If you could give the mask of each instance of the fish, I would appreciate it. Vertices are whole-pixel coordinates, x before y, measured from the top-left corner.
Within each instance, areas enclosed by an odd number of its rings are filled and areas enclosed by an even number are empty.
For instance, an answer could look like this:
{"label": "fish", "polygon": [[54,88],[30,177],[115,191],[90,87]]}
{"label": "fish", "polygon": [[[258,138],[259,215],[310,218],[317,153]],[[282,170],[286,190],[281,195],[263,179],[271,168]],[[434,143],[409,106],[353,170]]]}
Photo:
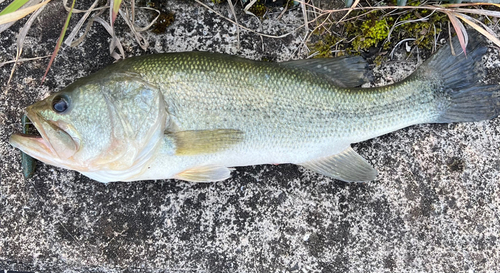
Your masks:
{"label": "fish", "polygon": [[[362,182],[376,180],[377,172],[367,161],[351,148],[351,144],[377,137],[415,124],[432,123],[472,122],[496,118],[500,111],[499,85],[489,85],[479,82],[485,74],[480,60],[488,48],[478,39],[471,35],[467,50],[461,53],[459,41],[455,39],[432,56],[403,81],[380,87],[360,88],[362,84],[370,80],[368,65],[360,56],[292,61],[277,63],[261,62],[223,54],[203,52],[166,53],[132,57],[111,65],[94,74],[77,80],[62,90],[26,108],[25,113],[39,131],[40,136],[13,134],[8,141],[12,146],[45,163],[79,172],[92,179],[102,182],[176,179],[194,182],[209,182],[229,179],[234,167],[264,164],[295,164],[329,177],[346,182]],[[457,52],[454,56],[451,47]]]}

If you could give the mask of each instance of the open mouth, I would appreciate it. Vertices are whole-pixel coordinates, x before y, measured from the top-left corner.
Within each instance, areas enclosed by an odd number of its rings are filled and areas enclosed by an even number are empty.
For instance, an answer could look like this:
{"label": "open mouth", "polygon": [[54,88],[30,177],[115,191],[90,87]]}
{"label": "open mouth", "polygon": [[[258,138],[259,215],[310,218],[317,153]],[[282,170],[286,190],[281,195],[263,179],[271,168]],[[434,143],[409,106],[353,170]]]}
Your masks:
{"label": "open mouth", "polygon": [[37,129],[35,125],[29,118],[26,114],[23,114],[21,119],[22,121],[22,132],[20,135],[27,137],[41,138],[42,137],[40,133]]}

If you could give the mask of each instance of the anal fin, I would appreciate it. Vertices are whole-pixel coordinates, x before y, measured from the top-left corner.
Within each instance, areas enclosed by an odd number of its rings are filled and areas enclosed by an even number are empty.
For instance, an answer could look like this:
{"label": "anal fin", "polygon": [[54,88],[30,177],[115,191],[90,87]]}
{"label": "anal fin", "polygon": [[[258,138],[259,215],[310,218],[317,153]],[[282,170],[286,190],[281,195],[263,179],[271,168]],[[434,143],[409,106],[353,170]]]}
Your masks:
{"label": "anal fin", "polygon": [[221,181],[229,178],[230,176],[231,169],[224,166],[210,165],[202,166],[189,169],[182,172],[174,176],[175,179],[183,180],[191,182],[210,182]]}
{"label": "anal fin", "polygon": [[374,180],[377,175],[377,171],[363,158],[350,147],[348,148],[341,152],[341,153],[326,157],[320,158],[300,164],[304,167],[324,175],[347,182],[362,182]]}

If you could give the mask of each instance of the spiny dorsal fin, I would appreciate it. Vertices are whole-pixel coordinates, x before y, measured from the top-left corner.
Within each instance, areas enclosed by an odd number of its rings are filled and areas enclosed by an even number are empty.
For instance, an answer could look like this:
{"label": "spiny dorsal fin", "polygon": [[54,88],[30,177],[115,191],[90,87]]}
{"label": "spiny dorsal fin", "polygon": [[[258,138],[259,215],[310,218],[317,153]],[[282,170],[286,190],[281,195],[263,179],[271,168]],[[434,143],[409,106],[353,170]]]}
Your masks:
{"label": "spiny dorsal fin", "polygon": [[240,143],[243,139],[244,135],[243,131],[231,129],[219,129],[215,130],[195,130],[172,132],[165,133],[172,138],[176,148],[175,155],[194,155],[218,152],[229,148],[234,145]]}
{"label": "spiny dorsal fin", "polygon": [[340,153],[330,156],[317,159],[301,164],[300,165],[319,173],[333,178],[347,182],[362,182],[374,180],[377,175],[377,171],[363,158],[350,147],[349,147]]}
{"label": "spiny dorsal fin", "polygon": [[329,58],[324,58],[300,60],[289,61],[280,63],[280,65],[308,70],[325,76],[334,82],[334,84],[340,87],[358,87],[365,83],[370,82],[372,79],[367,62],[360,56],[343,56],[345,57]]}
{"label": "spiny dorsal fin", "polygon": [[202,166],[189,169],[182,172],[174,176],[174,178],[191,182],[208,182],[221,181],[229,178],[230,176],[231,169],[223,166],[209,165],[207,166]]}

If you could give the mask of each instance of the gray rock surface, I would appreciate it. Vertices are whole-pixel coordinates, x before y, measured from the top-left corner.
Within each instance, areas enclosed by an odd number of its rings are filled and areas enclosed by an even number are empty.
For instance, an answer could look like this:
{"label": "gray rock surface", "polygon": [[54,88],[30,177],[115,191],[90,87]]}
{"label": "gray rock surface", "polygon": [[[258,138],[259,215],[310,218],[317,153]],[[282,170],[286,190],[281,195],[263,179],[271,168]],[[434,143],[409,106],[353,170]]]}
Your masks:
{"label": "gray rock surface", "polygon": [[[495,272],[500,264],[500,119],[475,123],[415,126],[355,145],[355,149],[379,170],[377,181],[361,184],[341,183],[293,165],[237,167],[230,180],[208,184],[192,184],[175,180],[101,184],[74,172],[39,164],[34,177],[24,181],[20,166],[20,152],[7,145],[8,136],[21,130],[20,119],[23,108],[78,79],[113,62],[108,52],[109,39],[104,29],[96,23],[85,42],[76,48],[64,48],[57,58],[45,83],[39,84],[49,59],[20,63],[11,83],[6,85],[12,65],[0,66],[0,125],[1,180],[0,185],[0,269],[43,272],[438,272]],[[128,34],[123,22],[117,22],[127,56],[153,53],[195,50],[222,52],[251,58],[278,61],[304,57],[306,53],[301,48],[303,33],[299,31],[281,39],[263,38],[241,30],[239,50],[235,26],[193,2],[169,2],[168,6],[176,13],[176,22],[163,35],[145,34],[151,45],[147,52],[142,51]],[[60,1],[54,1],[53,14],[34,25],[28,36],[23,58],[50,55],[64,17]],[[302,24],[302,12],[296,8],[277,19],[278,13],[273,14],[259,26],[259,21],[252,16],[240,14],[238,19],[245,25],[269,34],[282,35]],[[416,60],[388,62],[375,70],[379,83],[392,83],[415,70]],[[18,28],[1,33],[0,54],[2,61],[13,59]],[[486,82],[500,83],[498,50],[491,50],[484,63],[491,73]],[[223,5],[215,8],[229,17],[228,7]]]}

